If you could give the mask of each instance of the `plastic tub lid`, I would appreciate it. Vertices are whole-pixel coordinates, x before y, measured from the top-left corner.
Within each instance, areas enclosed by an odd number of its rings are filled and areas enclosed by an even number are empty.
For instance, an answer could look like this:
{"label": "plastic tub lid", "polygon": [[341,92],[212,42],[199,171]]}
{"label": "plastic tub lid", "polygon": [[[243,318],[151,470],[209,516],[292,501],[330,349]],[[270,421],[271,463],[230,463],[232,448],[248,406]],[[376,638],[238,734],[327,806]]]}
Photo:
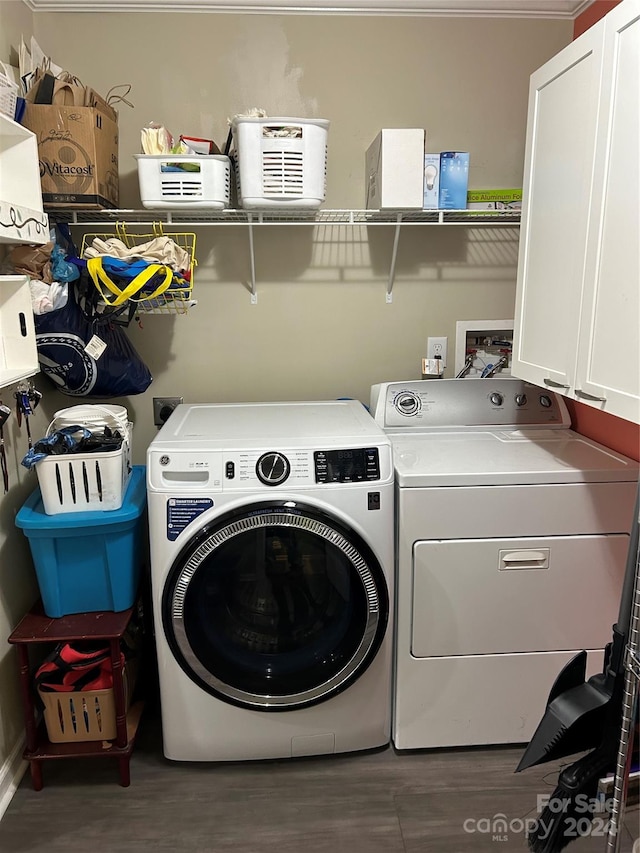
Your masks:
{"label": "plastic tub lid", "polygon": [[114,524],[133,521],[140,517],[146,505],[146,466],[133,466],[132,472],[122,506],[118,509],[105,511],[95,510],[49,515],[45,513],[40,489],[36,489],[27,499],[17,514],[15,521],[16,526],[26,530],[37,529],[49,529],[84,528]]}
{"label": "plastic tub lid", "polygon": [[72,425],[90,423],[101,425],[106,424],[110,426],[117,425],[121,422],[128,423],[128,413],[125,407],[118,405],[77,405],[56,411],[53,416],[52,423],[64,425]]}

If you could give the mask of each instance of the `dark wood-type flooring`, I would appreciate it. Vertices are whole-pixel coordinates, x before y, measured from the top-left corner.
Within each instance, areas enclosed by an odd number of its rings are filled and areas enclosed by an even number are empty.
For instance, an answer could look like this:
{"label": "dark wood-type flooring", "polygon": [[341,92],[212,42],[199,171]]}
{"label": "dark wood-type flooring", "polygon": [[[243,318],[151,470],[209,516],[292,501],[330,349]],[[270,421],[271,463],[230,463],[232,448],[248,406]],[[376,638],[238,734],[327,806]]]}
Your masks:
{"label": "dark wood-type flooring", "polygon": [[[135,853],[148,850],[163,853],[373,853],[448,853],[521,851],[529,849],[519,823],[536,815],[537,795],[553,793],[560,764],[549,764],[517,774],[513,772],[523,751],[518,747],[398,753],[391,748],[359,754],[275,761],[223,764],[170,762],[163,758],[159,717],[156,707],[146,707],[131,763],[131,787],[119,787],[115,761],[96,759],[54,761],[44,764],[44,789],[34,793],[27,773],[0,823],[0,852],[7,853]],[[605,852],[606,839],[601,825],[590,837],[577,838],[566,848],[574,853]],[[638,806],[627,810],[622,850],[629,853],[639,832]],[[486,829],[497,814],[505,816],[511,827],[498,838]]]}

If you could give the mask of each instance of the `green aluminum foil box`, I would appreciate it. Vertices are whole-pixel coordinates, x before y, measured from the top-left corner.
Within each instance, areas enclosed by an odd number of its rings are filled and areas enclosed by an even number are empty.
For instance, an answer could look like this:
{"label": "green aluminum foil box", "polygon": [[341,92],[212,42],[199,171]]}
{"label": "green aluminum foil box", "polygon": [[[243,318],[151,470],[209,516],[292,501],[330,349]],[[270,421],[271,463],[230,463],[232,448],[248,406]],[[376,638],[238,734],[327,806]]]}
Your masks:
{"label": "green aluminum foil box", "polygon": [[518,210],[521,208],[522,194],[522,189],[512,188],[508,189],[491,189],[469,190],[467,193],[467,209],[488,210]]}

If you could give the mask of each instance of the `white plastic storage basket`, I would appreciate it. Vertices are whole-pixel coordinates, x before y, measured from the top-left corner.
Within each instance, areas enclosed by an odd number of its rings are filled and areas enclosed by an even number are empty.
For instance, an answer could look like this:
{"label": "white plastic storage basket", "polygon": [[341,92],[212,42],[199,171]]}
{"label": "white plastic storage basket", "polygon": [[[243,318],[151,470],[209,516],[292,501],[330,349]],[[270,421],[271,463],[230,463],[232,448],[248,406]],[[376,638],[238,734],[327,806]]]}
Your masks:
{"label": "white plastic storage basket", "polygon": [[17,101],[18,86],[11,80],[0,70],[0,112],[14,121]]}
{"label": "white plastic storage basket", "polygon": [[246,209],[260,209],[276,207],[303,208],[319,208],[325,198],[326,189],[327,136],[330,122],[322,119],[235,117],[231,123],[237,162],[238,199],[241,206]]}
{"label": "white plastic storage basket", "polygon": [[193,155],[135,155],[137,162],[140,194],[143,207],[147,209],[222,209],[229,206],[230,192],[230,159],[222,155],[197,156]]}
{"label": "white plastic storage basket", "polygon": [[121,447],[115,451],[53,455],[38,461],[36,468],[45,514],[52,515],[89,511],[105,511],[119,509],[122,505],[132,470],[131,455],[132,424],[128,420],[127,410],[120,406],[80,405],[57,411],[47,431],[47,435],[64,427],[79,425],[91,430],[102,431],[105,425],[122,433],[123,439]]}

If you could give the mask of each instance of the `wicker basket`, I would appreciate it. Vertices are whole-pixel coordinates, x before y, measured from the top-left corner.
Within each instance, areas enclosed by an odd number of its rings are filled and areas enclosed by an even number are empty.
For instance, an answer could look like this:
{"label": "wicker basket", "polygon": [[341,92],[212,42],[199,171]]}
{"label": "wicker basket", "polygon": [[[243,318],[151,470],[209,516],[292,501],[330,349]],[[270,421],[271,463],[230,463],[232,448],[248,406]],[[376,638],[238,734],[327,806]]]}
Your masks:
{"label": "wicker basket", "polygon": [[[44,692],[38,689],[38,694],[44,705],[44,718],[49,740],[54,743],[111,740],[116,738],[116,713],[113,687],[107,689],[71,692]],[[137,668],[136,662],[132,660],[126,663],[123,671],[125,700],[125,710],[129,707],[134,688]]]}

